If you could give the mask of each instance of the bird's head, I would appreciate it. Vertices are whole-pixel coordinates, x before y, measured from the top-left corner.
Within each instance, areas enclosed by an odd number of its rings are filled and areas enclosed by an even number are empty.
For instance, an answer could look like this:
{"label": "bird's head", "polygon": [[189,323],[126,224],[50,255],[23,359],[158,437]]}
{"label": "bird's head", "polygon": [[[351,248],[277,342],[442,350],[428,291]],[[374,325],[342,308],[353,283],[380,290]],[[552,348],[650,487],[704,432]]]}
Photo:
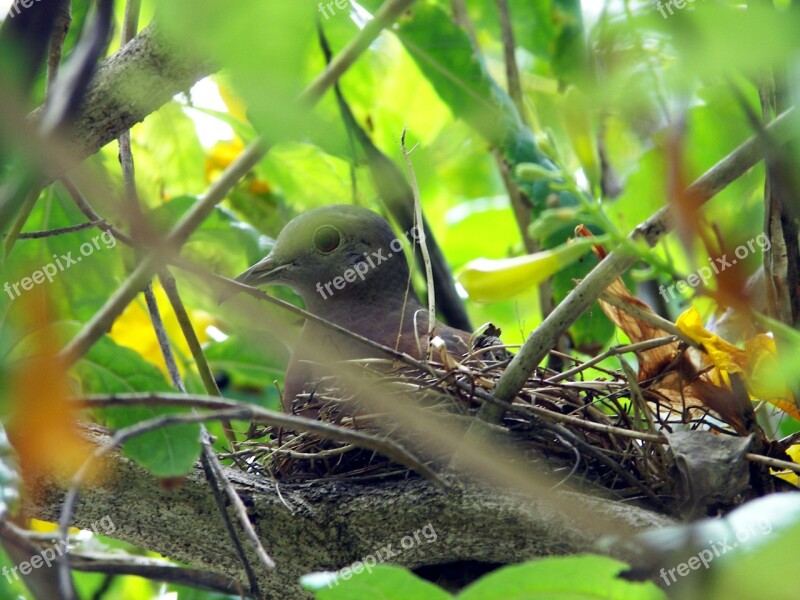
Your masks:
{"label": "bird's head", "polygon": [[367,209],[350,205],[334,205],[311,210],[290,221],[281,231],[271,252],[263,259],[238,276],[237,281],[253,286],[269,284],[289,286],[301,296],[309,309],[325,301],[357,297],[367,300],[374,295],[403,298],[409,275],[409,269],[402,250],[403,242],[397,239],[388,223],[382,217]]}

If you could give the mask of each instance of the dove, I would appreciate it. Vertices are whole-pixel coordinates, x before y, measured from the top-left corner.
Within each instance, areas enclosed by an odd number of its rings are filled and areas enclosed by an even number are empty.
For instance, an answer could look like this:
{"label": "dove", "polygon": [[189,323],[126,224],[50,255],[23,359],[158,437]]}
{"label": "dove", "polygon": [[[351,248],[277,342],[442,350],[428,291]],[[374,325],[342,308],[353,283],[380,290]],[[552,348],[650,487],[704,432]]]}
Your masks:
{"label": "dove", "polygon": [[[359,335],[419,359],[426,357],[428,312],[421,304],[410,284],[410,270],[402,247],[412,241],[397,238],[387,221],[370,209],[349,205],[332,205],[308,211],[291,220],[281,231],[268,255],[235,278],[238,282],[253,286],[270,285],[288,286],[302,298],[308,311]],[[314,368],[322,356],[331,361],[359,358],[387,358],[384,353],[314,321],[306,320],[289,362],[283,396],[283,407],[286,412],[297,412],[296,394],[311,390],[320,375]],[[471,334],[436,322],[432,336],[441,338],[447,352],[458,361],[472,349]],[[416,239],[416,231],[411,231],[409,237]]]}

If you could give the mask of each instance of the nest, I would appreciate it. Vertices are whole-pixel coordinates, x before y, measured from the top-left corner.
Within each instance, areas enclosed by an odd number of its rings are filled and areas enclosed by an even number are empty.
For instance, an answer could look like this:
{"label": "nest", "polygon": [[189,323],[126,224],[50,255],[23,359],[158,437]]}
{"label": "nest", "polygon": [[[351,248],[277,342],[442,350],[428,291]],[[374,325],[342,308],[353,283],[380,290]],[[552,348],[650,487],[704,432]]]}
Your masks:
{"label": "nest", "polygon": [[[619,372],[598,367],[599,357],[586,362],[555,353],[558,359],[575,363],[562,372],[537,369],[505,411],[501,426],[525,459],[543,466],[557,482],[605,490],[609,496],[623,500],[644,500],[646,504],[677,514],[683,483],[664,435],[676,431],[709,431],[750,442],[710,410],[699,406],[676,406],[648,389],[650,382],[640,382],[629,368]],[[473,422],[484,403],[495,401],[490,393],[511,359],[491,360],[472,355],[457,363],[449,355],[409,364],[399,361],[369,359],[348,361],[337,366],[339,376],[322,379],[313,392],[298,396],[295,412],[316,415],[319,420],[341,427],[369,432],[413,450],[426,446],[405,420],[397,418],[399,407],[412,407],[419,414],[460,426]],[[371,481],[413,475],[409,469],[377,452],[302,432],[289,432],[269,427],[253,427],[235,455],[248,470],[286,483],[336,479]],[[434,469],[445,467],[449,457],[419,452]],[[363,382],[354,393],[338,383],[344,370],[353,375],[347,379]],[[378,393],[390,411],[379,411],[369,397]],[[724,501],[735,505],[745,499],[730,497]],[[741,488],[730,494],[741,497]]]}

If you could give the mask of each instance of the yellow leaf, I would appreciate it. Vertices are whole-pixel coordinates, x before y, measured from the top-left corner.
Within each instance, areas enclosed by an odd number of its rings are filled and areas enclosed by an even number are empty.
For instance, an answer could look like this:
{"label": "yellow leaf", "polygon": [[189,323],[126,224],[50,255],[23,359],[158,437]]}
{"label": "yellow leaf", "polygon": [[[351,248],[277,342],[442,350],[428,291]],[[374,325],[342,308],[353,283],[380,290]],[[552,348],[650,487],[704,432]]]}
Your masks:
{"label": "yellow leaf", "polygon": [[746,342],[744,351],[704,328],[700,315],[696,308],[692,307],[677,318],[676,327],[693,340],[703,345],[711,362],[715,368],[712,377],[728,385],[730,372],[740,374],[751,397],[767,401],[799,421],[800,414],[793,395],[779,371],[776,346],[773,338],[764,334],[758,334]]}
{"label": "yellow leaf", "polygon": [[[787,481],[795,486],[799,486],[798,474],[792,471],[778,471],[772,470],[772,473],[776,476]],[[795,463],[800,463],[800,444],[795,444],[786,450],[786,452]]]}
{"label": "yellow leaf", "polygon": [[466,290],[471,298],[478,301],[495,301],[509,298],[543,282],[565,267],[576,261],[589,251],[592,246],[598,242],[597,238],[573,240],[554,249],[518,257],[496,260],[481,258],[469,262],[458,275],[457,279]]}

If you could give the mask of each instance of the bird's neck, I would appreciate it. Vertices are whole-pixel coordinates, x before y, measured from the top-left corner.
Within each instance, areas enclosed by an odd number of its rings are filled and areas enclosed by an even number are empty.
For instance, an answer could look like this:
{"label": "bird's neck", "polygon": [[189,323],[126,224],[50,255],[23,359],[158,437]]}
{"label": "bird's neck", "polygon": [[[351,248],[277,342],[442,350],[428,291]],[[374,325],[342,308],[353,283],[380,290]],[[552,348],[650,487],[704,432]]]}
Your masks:
{"label": "bird's neck", "polygon": [[415,311],[422,308],[413,288],[398,290],[394,293],[389,293],[385,290],[377,289],[373,286],[354,286],[350,289],[334,290],[332,294],[307,293],[302,295],[308,311],[330,320],[337,320],[341,315],[349,319],[355,314],[363,314],[380,321],[384,315],[402,310],[405,305],[406,311]]}

